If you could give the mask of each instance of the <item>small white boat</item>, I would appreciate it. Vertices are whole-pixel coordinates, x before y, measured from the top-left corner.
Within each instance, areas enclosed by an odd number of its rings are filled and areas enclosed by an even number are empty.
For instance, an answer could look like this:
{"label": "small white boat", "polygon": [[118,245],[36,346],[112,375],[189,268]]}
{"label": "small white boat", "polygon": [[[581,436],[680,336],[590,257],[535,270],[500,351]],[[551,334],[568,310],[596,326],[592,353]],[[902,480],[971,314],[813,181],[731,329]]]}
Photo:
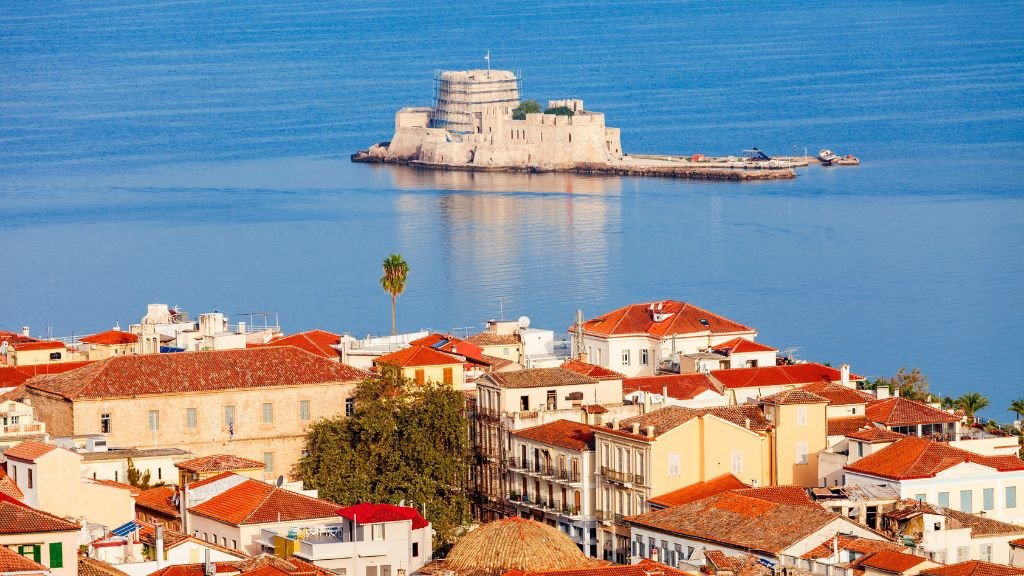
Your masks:
{"label": "small white boat", "polygon": [[839,158],[835,153],[828,149],[822,149],[818,154],[818,159],[822,162],[827,164],[831,164]]}

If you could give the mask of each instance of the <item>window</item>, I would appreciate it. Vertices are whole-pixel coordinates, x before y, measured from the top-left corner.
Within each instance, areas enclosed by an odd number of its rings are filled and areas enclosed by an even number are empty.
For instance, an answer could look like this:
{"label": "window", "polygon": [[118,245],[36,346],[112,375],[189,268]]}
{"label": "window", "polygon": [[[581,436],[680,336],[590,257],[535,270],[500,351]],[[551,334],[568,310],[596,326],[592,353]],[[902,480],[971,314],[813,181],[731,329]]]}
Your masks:
{"label": "window", "polygon": [[415,382],[419,385],[425,385],[425,371],[422,369],[416,369],[415,372]]}
{"label": "window", "polygon": [[231,549],[235,549],[236,550],[238,549],[236,540],[232,539],[231,542]]}
{"label": "window", "polygon": [[961,490],[960,493],[960,511],[968,513],[972,513],[972,508],[973,492],[970,490]]}
{"label": "window", "polygon": [[413,541],[412,546],[412,557],[416,558],[419,557],[419,543]]}
{"label": "window", "polygon": [[347,398],[345,401],[345,413],[346,417],[352,417],[354,414],[355,401],[354,398]]}
{"label": "window", "polygon": [[1009,486],[1005,488],[1005,508],[1016,508],[1016,486]]}
{"label": "window", "polygon": [[957,562],[965,562],[970,559],[969,548],[968,546],[962,546],[956,548],[957,558]]}
{"label": "window", "polygon": [[633,471],[638,475],[645,475],[644,457],[643,453],[638,451],[636,454],[636,469]]}
{"label": "window", "polygon": [[855,442],[855,443],[857,447],[857,453],[858,457],[863,457],[864,455],[864,443],[860,442]]}
{"label": "window", "polygon": [[265,467],[265,471],[272,472],[274,467],[274,452],[265,452],[263,456],[264,463]]}
{"label": "window", "polygon": [[549,410],[557,410],[557,390],[548,390],[546,393],[546,408]]}
{"label": "window", "polygon": [[27,472],[28,472],[27,477],[27,488],[32,489],[34,486],[34,478],[33,469],[28,467]]}
{"label": "window", "polygon": [[300,420],[305,421],[310,420],[310,400],[301,400],[299,408],[300,408]]}
{"label": "window", "polygon": [[981,544],[979,552],[980,552],[980,560],[986,562],[992,562],[992,552],[993,548],[992,544]]}
{"label": "window", "polygon": [[735,451],[731,453],[731,470],[732,474],[737,475],[742,474],[743,470],[743,453],[739,451]]}
{"label": "window", "polygon": [[389,565],[383,565],[381,566],[380,567],[380,571],[379,576],[391,576],[391,566]]}
{"label": "window", "polygon": [[54,352],[49,354],[49,359],[52,361],[61,360],[62,356],[62,352]]}
{"label": "window", "polygon": [[678,454],[669,454],[668,457],[668,476],[680,476],[680,458]]}
{"label": "window", "polygon": [[938,504],[940,507],[949,508],[949,492],[938,492]]}
{"label": "window", "polygon": [[192,429],[197,428],[197,414],[195,408],[186,408],[186,427]]}
{"label": "window", "polygon": [[994,509],[994,488],[987,488],[983,490],[983,510],[989,511]]}
{"label": "window", "polygon": [[59,542],[51,542],[49,545],[49,564],[50,568],[63,568],[63,555],[62,544]]}
{"label": "window", "polygon": [[641,365],[645,366],[649,365],[649,349],[640,349],[640,361]]}
{"label": "window", "polygon": [[926,494],[916,494],[914,498],[918,501],[920,502],[924,502],[926,498]]}
{"label": "window", "polygon": [[449,385],[453,384],[453,368],[449,367],[445,367],[443,370],[443,383]]}
{"label": "window", "polygon": [[796,444],[796,464],[808,464],[808,447],[807,443],[801,442]]}
{"label": "window", "polygon": [[159,410],[150,410],[148,413],[148,425],[150,431],[159,431]]}
{"label": "window", "polygon": [[224,427],[233,427],[235,420],[235,406],[231,405],[226,405],[228,406],[224,406]]}
{"label": "window", "polygon": [[269,424],[273,422],[273,403],[262,403],[262,422],[265,424]]}
{"label": "window", "polygon": [[36,562],[41,562],[41,545],[37,544],[30,544],[28,545],[18,545],[17,549],[17,553]]}
{"label": "window", "polygon": [[372,524],[372,540],[385,540],[385,524]]}
{"label": "window", "polygon": [[622,351],[622,365],[625,366],[629,366],[630,364],[630,350],[626,349]]}
{"label": "window", "polygon": [[520,399],[520,411],[529,411],[529,396],[523,395]]}
{"label": "window", "polygon": [[796,412],[796,424],[799,426],[805,426],[807,423],[807,412],[806,407],[802,406],[798,406]]}
{"label": "window", "polygon": [[111,432],[111,419],[109,413],[101,414],[100,421],[100,432],[105,434]]}

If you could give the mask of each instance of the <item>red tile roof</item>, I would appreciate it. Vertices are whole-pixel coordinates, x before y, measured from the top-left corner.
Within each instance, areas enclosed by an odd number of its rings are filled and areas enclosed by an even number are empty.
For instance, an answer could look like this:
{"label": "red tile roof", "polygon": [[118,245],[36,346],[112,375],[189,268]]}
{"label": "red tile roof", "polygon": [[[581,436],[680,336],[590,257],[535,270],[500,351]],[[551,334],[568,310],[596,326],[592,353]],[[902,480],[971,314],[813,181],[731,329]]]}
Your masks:
{"label": "red tile roof", "polygon": [[34,561],[13,551],[6,547],[0,545],[0,573],[49,573],[49,569]]}
{"label": "red tile roof", "polygon": [[1022,539],[1018,539],[1008,542],[1012,546],[1020,547],[1024,547],[1024,538],[1020,538]]}
{"label": "red tile roof", "polygon": [[72,400],[91,398],[130,397],[145,394],[177,394],[216,390],[286,386],[305,384],[358,381],[371,376],[367,372],[311,354],[293,347],[264,347],[259,348],[160,354],[119,356],[96,362],[82,368],[58,375],[39,376],[25,383],[28,387],[56,394]]}
{"label": "red tile roof", "polygon": [[[239,574],[243,576],[332,576],[331,572],[303,561],[293,556],[286,560],[266,554],[261,554],[254,557],[238,561],[218,562],[213,563],[216,574]],[[204,564],[196,564],[174,565],[165,567],[153,572],[148,576],[204,576]]]}
{"label": "red tile roof", "polygon": [[137,497],[141,493],[141,489],[131,485],[107,479],[96,479],[91,481],[101,485],[124,490],[129,491],[133,497]]}
{"label": "red tile roof", "polygon": [[463,356],[477,364],[490,364],[483,353],[482,348],[470,342],[459,339],[451,335],[438,334],[434,333],[422,338],[410,342],[410,346],[422,346],[449,353]]}
{"label": "red tile roof", "polygon": [[[790,365],[727,369],[711,371],[711,376],[728,388],[764,387],[786,385],[799,385],[817,382],[838,382],[842,379],[840,371],[830,367],[815,363],[803,363]],[[850,375],[851,380],[859,380],[864,378],[856,375]]]}
{"label": "red tile roof", "polygon": [[956,422],[961,419],[955,415],[921,402],[901,397],[894,397],[886,399],[873,401],[866,406],[866,416],[871,420],[888,426],[925,424],[932,423],[947,423]]}
{"label": "red tile roof", "polygon": [[321,357],[336,359],[340,358],[340,352],[331,346],[340,344],[341,340],[340,335],[322,330],[311,330],[273,339],[264,346],[293,346]]}
{"label": "red tile roof", "polygon": [[906,547],[896,543],[883,540],[876,540],[843,534],[838,534],[833,537],[826,538],[821,544],[802,555],[803,559],[814,559],[827,558],[834,555],[834,547],[836,544],[839,550],[849,550],[865,554],[884,550],[905,551]]}
{"label": "red tile roof", "polygon": [[796,389],[789,389],[761,398],[759,402],[778,405],[809,404],[819,404],[828,403],[827,399],[816,394],[802,390]]}
{"label": "red tile roof", "polygon": [[21,333],[9,331],[0,330],[0,343],[7,341],[8,343],[29,342],[38,341],[38,339],[27,336],[23,336]]}
{"label": "red tile roof", "polygon": [[90,344],[107,345],[117,345],[132,344],[138,342],[139,336],[132,333],[119,330],[109,330],[104,332],[98,333],[83,337],[79,341]]}
{"label": "red tile roof", "polygon": [[890,479],[903,480],[934,477],[937,473],[962,463],[972,462],[1001,471],[1024,470],[1024,461],[1016,456],[983,456],[953,447],[948,444],[917,437],[907,436],[877,452],[871,454],[844,467],[848,471],[857,472]]}
{"label": "red tile roof", "polygon": [[827,421],[827,436],[843,436],[873,424],[864,416],[850,416],[848,417],[829,418]]}
{"label": "red tile roof", "polygon": [[78,576],[127,576],[127,574],[108,563],[96,559],[83,556],[78,556]]}
{"label": "red tile roof", "polygon": [[286,521],[294,521],[337,517],[338,505],[327,501],[309,497],[268,484],[250,479],[190,508],[191,512],[223,523],[236,526]]}
{"label": "red tile roof", "polygon": [[385,504],[361,503],[341,508],[337,510],[338,515],[356,521],[360,524],[368,524],[403,521],[411,521],[411,528],[415,530],[429,526],[429,524],[415,508]]}
{"label": "red tile roof", "polygon": [[[634,304],[615,310],[583,323],[585,333],[601,336],[647,335],[658,338],[668,337],[672,335],[754,333],[753,329],[708,311],[684,302],[667,300],[659,302]],[[651,305],[660,306],[658,313],[669,315],[666,319],[655,323]]]}
{"label": "red tile roof", "polygon": [[897,574],[901,574],[922,563],[927,561],[927,558],[922,557],[892,550],[883,550],[868,555],[856,561],[858,566],[866,566],[874,569]]}
{"label": "red tile roof", "polygon": [[188,483],[188,487],[191,489],[198,488],[218,481],[227,478],[234,476],[240,476],[231,471],[225,471],[210,477],[193,482]]}
{"label": "red tile roof", "polygon": [[63,519],[57,516],[35,509],[20,501],[5,494],[0,494],[0,534],[14,534],[48,532],[76,531],[80,528],[78,524]]}
{"label": "red tile roof", "polygon": [[649,499],[650,504],[665,507],[678,506],[719,494],[726,491],[749,487],[733,475],[727,473],[705,481],[698,482],[665,494]]}
{"label": "red tile roof", "polygon": [[93,362],[91,361],[76,361],[74,362],[60,362],[22,366],[0,366],[0,388],[6,388],[19,386],[32,377],[45,374],[57,374],[80,368]]}
{"label": "red tile roof", "polygon": [[704,392],[711,391],[717,392],[715,385],[707,375],[703,373],[627,378],[623,380],[623,393],[627,394],[637,391],[642,391],[651,393],[662,394],[666,387],[668,396],[675,399],[686,400],[692,399]]}
{"label": "red tile roof", "polygon": [[0,493],[5,494],[15,499],[20,501],[24,499],[24,495],[13,479],[8,476],[4,468],[0,465]]}
{"label": "red tile roof", "polygon": [[920,574],[927,576],[1015,576],[1024,575],[1024,566],[1009,566],[976,560],[973,560],[950,565],[928,568],[924,569]]}
{"label": "red tile roof", "polygon": [[581,451],[594,449],[594,427],[584,424],[561,419],[552,422],[529,428],[519,430],[512,433],[513,436],[519,437],[550,445]]}
{"label": "red tile roof", "polygon": [[461,364],[466,360],[462,357],[439,351],[429,347],[421,346],[411,346],[401,350],[381,356],[374,360],[374,365],[379,366],[385,364],[403,367],[431,366]]}
{"label": "red tile roof", "polygon": [[884,442],[893,442],[904,437],[904,435],[887,429],[870,425],[845,435],[849,438],[854,439],[869,443]]}
{"label": "red tile roof", "polygon": [[507,372],[492,372],[485,376],[503,388],[523,388],[552,387],[572,385],[597,384],[600,380],[561,368],[534,368]]}
{"label": "red tile roof", "polygon": [[25,440],[10,448],[3,453],[5,457],[27,462],[33,462],[40,457],[56,449],[56,446],[33,440]]}
{"label": "red tile roof", "polygon": [[638,563],[630,565],[612,565],[540,571],[532,571],[510,570],[505,572],[502,576],[690,576],[690,573],[647,559],[641,559]]}
{"label": "red tile roof", "polygon": [[216,454],[218,455],[204,456],[190,459],[178,462],[174,464],[178,469],[196,473],[203,473],[242,470],[255,470],[264,468],[265,464],[259,461],[227,454]]}
{"label": "red tile roof", "polygon": [[742,337],[737,337],[712,347],[714,350],[728,354],[767,352],[777,352],[777,349]]}
{"label": "red tile roof", "polygon": [[819,507],[808,494],[805,488],[800,486],[788,485],[782,485],[780,486],[768,486],[751,488],[737,489],[733,490],[732,493],[744,496],[761,499],[770,502],[787,505]]}
{"label": "red tile roof", "polygon": [[561,368],[600,380],[608,380],[621,379],[626,378],[624,374],[609,369],[604,367],[584,362],[577,359],[570,359],[562,364]]}
{"label": "red tile roof", "polygon": [[521,342],[520,337],[516,334],[499,334],[492,332],[487,331],[468,336],[467,341],[481,347],[508,346],[517,346]]}
{"label": "red tile roof", "polygon": [[11,348],[16,351],[31,351],[44,350],[59,349],[63,350],[67,348],[62,342],[56,341],[33,341],[29,342],[18,342],[10,343]]}
{"label": "red tile roof", "polygon": [[178,508],[171,502],[176,490],[169,486],[161,486],[141,491],[136,500],[136,507],[148,509],[170,517],[177,518],[181,516]]}
{"label": "red tile roof", "polygon": [[[747,404],[741,405],[693,409],[676,406],[669,406],[641,415],[621,420],[619,430],[614,430],[606,425],[598,430],[621,436],[648,441],[652,440],[646,437],[647,426],[654,426],[654,435],[657,437],[695,418],[711,415],[756,432],[768,430],[771,426],[758,406]],[[639,434],[632,433],[633,422],[639,424],[640,430]]]}
{"label": "red tile roof", "polygon": [[819,395],[829,400],[830,404],[835,406],[842,405],[855,405],[864,404],[875,400],[875,396],[838,383],[820,381],[804,385],[799,389]]}

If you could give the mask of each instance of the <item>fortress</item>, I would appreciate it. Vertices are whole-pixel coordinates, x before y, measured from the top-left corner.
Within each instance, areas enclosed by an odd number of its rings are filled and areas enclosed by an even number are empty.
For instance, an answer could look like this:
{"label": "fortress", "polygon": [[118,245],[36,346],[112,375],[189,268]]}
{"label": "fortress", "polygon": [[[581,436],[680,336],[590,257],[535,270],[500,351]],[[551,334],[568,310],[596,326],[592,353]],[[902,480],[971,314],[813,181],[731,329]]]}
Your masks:
{"label": "fortress", "polygon": [[433,107],[406,107],[396,113],[394,134],[391,141],[377,144],[352,156],[352,161],[394,163],[439,169],[519,171],[568,171],[582,173],[667,176],[712,179],[791,178],[796,175],[791,165],[763,166],[698,163],[696,159],[650,156],[632,157],[623,153],[619,129],[606,126],[604,113],[585,110],[583,101],[578,99],[548,100],[548,111],[527,113],[519,120],[513,115],[520,102],[521,82],[518,73],[504,70],[437,71],[434,80]]}

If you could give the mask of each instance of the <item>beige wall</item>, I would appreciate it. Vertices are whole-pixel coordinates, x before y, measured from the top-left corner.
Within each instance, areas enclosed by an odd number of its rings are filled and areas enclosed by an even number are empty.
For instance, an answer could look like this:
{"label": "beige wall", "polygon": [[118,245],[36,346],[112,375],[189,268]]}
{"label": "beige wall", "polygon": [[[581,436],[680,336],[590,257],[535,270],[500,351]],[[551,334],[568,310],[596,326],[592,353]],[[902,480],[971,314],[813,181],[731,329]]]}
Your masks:
{"label": "beige wall", "polygon": [[523,355],[522,344],[518,344],[481,346],[483,354],[519,363],[523,361]]}
{"label": "beige wall", "polygon": [[415,366],[403,367],[403,377],[416,381],[418,371],[423,371],[425,382],[429,382],[444,383],[444,369],[451,369],[452,373],[451,379],[451,383],[457,390],[468,389],[473,389],[474,387],[466,388],[465,379],[464,366],[461,362],[447,365]]}
{"label": "beige wall", "polygon": [[[23,366],[64,362],[72,360],[72,353],[68,350],[64,348],[54,348],[56,349],[36,350],[28,350],[22,351],[14,350],[13,353],[9,353],[9,357],[12,358],[11,364],[15,366]],[[57,360],[50,360],[50,353],[60,353],[61,357]]]}
{"label": "beige wall", "polygon": [[116,356],[120,356],[138,353],[137,349],[139,345],[136,343],[129,343],[127,344],[83,344],[87,355],[88,360],[92,361],[96,360],[100,360]]}
{"label": "beige wall", "polygon": [[[819,404],[787,404],[779,406],[769,404],[765,406],[766,413],[770,415],[774,427],[774,457],[776,461],[776,472],[775,483],[781,485],[795,484],[808,487],[819,486],[823,481],[818,476],[818,454],[827,448],[827,433],[826,404]],[[798,446],[805,448],[806,463],[798,463]]]}
{"label": "beige wall", "polygon": [[[16,534],[0,534],[0,546],[5,546],[17,553],[19,545],[40,545],[40,554],[39,563],[50,568],[51,574],[55,576],[78,576],[77,558],[79,534],[77,531]],[[50,556],[50,543],[57,543],[61,544],[63,568],[52,568],[52,560]]]}

